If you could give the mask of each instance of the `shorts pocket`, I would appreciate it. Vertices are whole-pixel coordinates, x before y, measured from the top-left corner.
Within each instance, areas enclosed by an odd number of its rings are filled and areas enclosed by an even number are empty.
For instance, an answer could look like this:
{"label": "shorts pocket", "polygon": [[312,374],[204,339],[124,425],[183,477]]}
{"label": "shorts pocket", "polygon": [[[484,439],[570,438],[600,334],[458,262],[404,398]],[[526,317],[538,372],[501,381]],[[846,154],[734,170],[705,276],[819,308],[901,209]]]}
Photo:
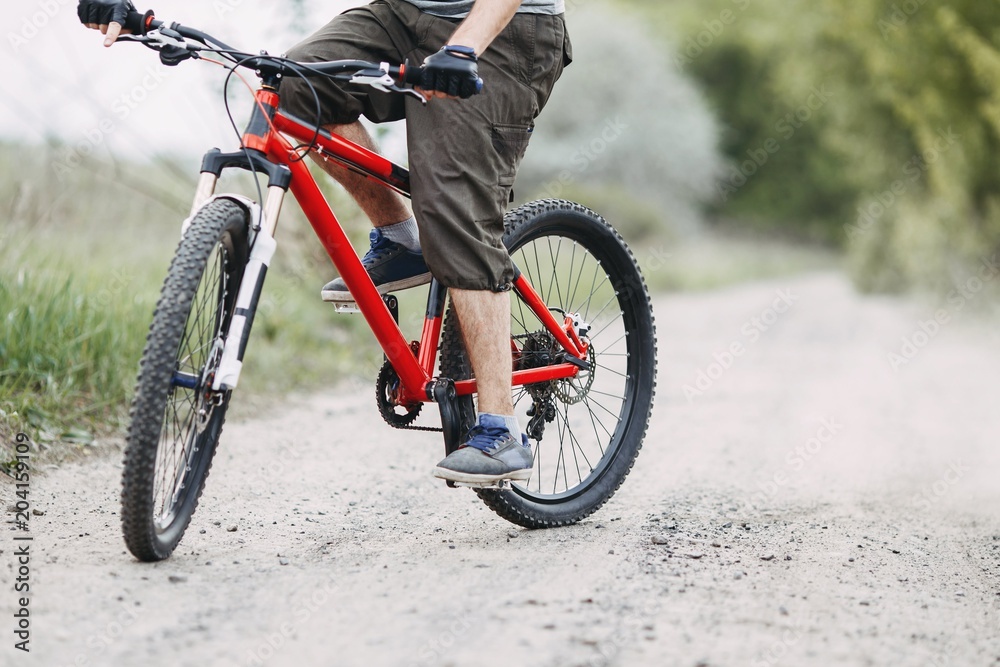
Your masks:
{"label": "shorts pocket", "polygon": [[505,211],[512,198],[512,190],[519,165],[527,149],[533,130],[533,126],[517,125],[498,125],[492,127],[492,144],[499,158],[500,167],[498,171],[497,200],[501,212]]}
{"label": "shorts pocket", "polygon": [[498,172],[500,184],[512,184],[519,165],[526,151],[533,132],[533,126],[527,125],[515,125],[495,124],[492,128],[492,144],[500,160],[500,168]]}

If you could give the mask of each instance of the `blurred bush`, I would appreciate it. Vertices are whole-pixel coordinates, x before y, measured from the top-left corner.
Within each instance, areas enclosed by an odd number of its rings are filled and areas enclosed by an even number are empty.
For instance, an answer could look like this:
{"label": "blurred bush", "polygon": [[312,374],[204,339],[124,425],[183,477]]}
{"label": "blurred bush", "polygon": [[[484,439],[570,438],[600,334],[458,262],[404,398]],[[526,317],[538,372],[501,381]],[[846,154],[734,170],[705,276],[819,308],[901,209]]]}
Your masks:
{"label": "blurred bush", "polygon": [[758,229],[773,228],[847,247],[857,285],[866,290],[895,290],[914,286],[947,291],[1000,246],[1000,49],[1000,10],[995,3],[955,0],[943,5],[922,0],[682,0],[665,4],[621,0],[646,15],[676,44],[675,63],[702,83],[723,125],[722,149],[730,162],[716,192],[715,212]]}
{"label": "blurred bush", "polygon": [[692,80],[670,64],[670,53],[634,15],[614,11],[603,5],[568,3],[567,24],[574,47],[574,62],[565,72],[540,117],[515,190],[529,199],[540,197],[574,198],[603,212],[630,239],[650,235],[668,236],[696,228],[703,202],[712,196],[721,165],[717,150],[717,127],[712,113]]}

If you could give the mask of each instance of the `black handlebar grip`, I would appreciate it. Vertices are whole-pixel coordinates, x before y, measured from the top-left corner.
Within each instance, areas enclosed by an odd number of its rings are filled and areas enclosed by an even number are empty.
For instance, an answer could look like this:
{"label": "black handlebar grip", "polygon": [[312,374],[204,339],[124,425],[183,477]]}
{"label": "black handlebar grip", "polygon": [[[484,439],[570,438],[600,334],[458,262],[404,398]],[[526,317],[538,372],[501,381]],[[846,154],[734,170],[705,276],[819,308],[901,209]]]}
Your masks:
{"label": "black handlebar grip", "polygon": [[423,71],[420,66],[413,64],[407,59],[404,64],[404,83],[412,85],[420,85],[423,81]]}
{"label": "black handlebar grip", "polygon": [[147,10],[144,14],[137,11],[129,11],[125,20],[124,28],[134,34],[145,35],[148,31],[148,27],[154,15],[153,10]]}

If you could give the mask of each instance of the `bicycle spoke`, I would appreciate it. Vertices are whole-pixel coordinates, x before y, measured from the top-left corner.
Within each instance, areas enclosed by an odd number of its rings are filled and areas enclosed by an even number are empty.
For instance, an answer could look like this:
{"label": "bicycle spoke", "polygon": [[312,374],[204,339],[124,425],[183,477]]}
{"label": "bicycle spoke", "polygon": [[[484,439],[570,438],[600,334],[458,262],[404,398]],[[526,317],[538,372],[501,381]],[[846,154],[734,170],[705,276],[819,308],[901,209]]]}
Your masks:
{"label": "bicycle spoke", "polygon": [[619,338],[614,341],[602,350],[597,352],[597,355],[602,357],[605,356],[623,356],[627,357],[630,356],[626,353],[613,354],[606,352],[627,337],[627,332],[622,334]]}
{"label": "bicycle spoke", "polygon": [[589,393],[592,393],[617,399],[624,402],[626,400],[624,396],[619,396],[600,391],[595,389],[591,388]]}
{"label": "bicycle spoke", "polygon": [[563,239],[559,236],[559,241],[556,250],[555,257],[553,260],[553,282],[555,286],[558,306],[563,307],[568,307],[568,304],[563,301],[562,294],[558,277],[559,263],[559,257],[561,253]]}
{"label": "bicycle spoke", "polygon": [[622,319],[623,313],[620,312],[618,316],[611,320],[606,324],[595,334],[591,338],[592,340],[598,337],[612,324]]}
{"label": "bicycle spoke", "polygon": [[603,287],[604,283],[608,281],[608,277],[606,274],[599,285],[596,281],[601,268],[600,262],[596,262],[595,266],[595,270],[592,282],[591,291],[587,298],[587,307],[584,315],[585,319],[589,320],[590,304],[594,296],[601,287]]}
{"label": "bicycle spoke", "polygon": [[[573,272],[575,265],[576,256],[578,244],[574,239],[569,272],[570,280],[572,280]],[[571,295],[568,295],[567,306],[570,306],[574,303],[577,289],[579,285],[579,275],[573,287],[573,291]],[[582,268],[585,262],[581,259],[581,275],[582,273]],[[567,287],[567,293],[569,288]]]}
{"label": "bicycle spoke", "polygon": [[596,365],[598,367],[613,373],[627,379],[629,378],[629,376],[606,366],[597,362]]}

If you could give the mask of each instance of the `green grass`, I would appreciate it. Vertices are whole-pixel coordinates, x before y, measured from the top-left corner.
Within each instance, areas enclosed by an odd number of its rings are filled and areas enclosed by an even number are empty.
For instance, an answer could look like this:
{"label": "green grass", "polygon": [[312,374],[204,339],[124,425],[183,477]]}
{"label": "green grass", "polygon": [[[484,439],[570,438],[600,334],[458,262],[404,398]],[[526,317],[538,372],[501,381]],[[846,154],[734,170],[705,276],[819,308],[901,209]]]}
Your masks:
{"label": "green grass", "polygon": [[[57,151],[47,154],[0,145],[0,200],[11,206],[0,223],[0,456],[5,461],[15,432],[24,431],[57,454],[122,436],[144,341],[164,276],[179,239],[180,222],[186,215],[193,179],[179,178],[176,166],[162,163],[142,166],[89,163],[60,182],[50,170]],[[278,253],[270,271],[240,388],[240,397],[257,406],[269,404],[271,398],[332,383],[378,363],[378,351],[361,318],[338,315],[318,298],[319,287],[335,274],[295,205],[289,202],[282,219]],[[219,185],[220,189],[248,191],[246,178]],[[358,237],[366,232],[357,224]]]}

